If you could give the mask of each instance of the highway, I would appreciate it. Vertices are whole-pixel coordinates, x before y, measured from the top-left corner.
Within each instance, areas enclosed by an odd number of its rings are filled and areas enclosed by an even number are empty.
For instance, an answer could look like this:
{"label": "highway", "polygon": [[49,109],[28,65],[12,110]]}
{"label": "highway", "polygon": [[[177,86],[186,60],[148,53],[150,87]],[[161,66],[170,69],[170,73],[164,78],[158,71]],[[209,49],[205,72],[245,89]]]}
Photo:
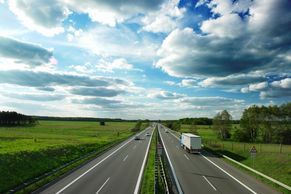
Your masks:
{"label": "highway", "polygon": [[52,184],[33,193],[52,194],[106,194],[104,193],[110,194],[114,193],[123,194],[137,193],[138,189],[140,185],[142,168],[149,144],[151,136],[146,136],[145,133],[149,132],[152,136],[153,128],[148,128],[140,134],[141,140],[135,140],[132,138],[116,146],[95,159]]}
{"label": "highway", "polygon": [[180,147],[180,143],[178,139],[174,134],[165,132],[165,127],[159,124],[158,127],[165,149],[168,154],[181,188],[185,194],[215,194],[219,193],[228,194],[275,194],[277,192],[250,176],[233,167],[222,160],[204,151],[199,154],[190,154]]}

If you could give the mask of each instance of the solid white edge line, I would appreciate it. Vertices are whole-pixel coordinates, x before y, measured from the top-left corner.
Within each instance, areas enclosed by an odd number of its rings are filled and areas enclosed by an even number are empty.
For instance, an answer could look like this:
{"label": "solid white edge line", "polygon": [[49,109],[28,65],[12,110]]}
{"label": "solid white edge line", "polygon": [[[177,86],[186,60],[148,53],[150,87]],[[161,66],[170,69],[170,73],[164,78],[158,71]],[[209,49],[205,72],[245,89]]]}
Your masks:
{"label": "solid white edge line", "polygon": [[[222,171],[226,174],[232,178],[240,184],[246,188],[246,189],[255,194],[257,194],[257,193],[243,183],[237,179],[227,172],[212,161],[200,153],[200,155],[210,162],[211,163]],[[179,140],[179,138],[170,131],[170,132],[175,138]]]}
{"label": "solid white edge line", "polygon": [[215,185],[211,185],[213,184],[204,176],[203,177],[212,188],[216,191],[217,189],[213,186]]}
{"label": "solid white edge line", "polygon": [[170,167],[173,173],[174,178],[177,186],[178,192],[179,194],[183,194],[183,192],[181,188],[180,184],[176,175],[175,172],[174,168],[171,161],[165,145],[161,134],[159,128],[159,124],[158,127],[158,131],[160,135],[162,142],[163,146],[164,144],[164,149],[167,157],[169,161]]}
{"label": "solid white edge line", "polygon": [[190,160],[189,159],[186,155],[185,153],[184,155],[186,158],[186,159]]}
{"label": "solid white edge line", "polygon": [[126,159],[127,159],[128,155],[127,154],[123,160],[124,163]]}
{"label": "solid white edge line", "polygon": [[97,194],[99,193],[108,181],[109,181],[110,177],[103,183],[103,184],[96,193]]}
{"label": "solid white edge line", "polygon": [[[83,173],[68,184],[60,190],[57,192],[56,193],[56,194],[60,194],[62,192],[77,181],[78,180],[88,173],[89,172],[99,165],[104,161],[107,159],[122,148],[129,143],[135,138],[133,137],[131,138],[126,142],[125,143],[115,150],[110,154],[104,158],[96,164]],[[143,131],[138,134],[139,135],[145,131]]]}
{"label": "solid white edge line", "polygon": [[140,186],[141,186],[141,182],[144,170],[146,163],[147,158],[149,151],[150,146],[153,134],[155,130],[155,128],[154,128],[151,135],[147,148],[146,152],[142,165],[138,178],[137,182],[135,187],[134,194],[139,194]]}
{"label": "solid white edge line", "polygon": [[256,192],[251,189],[251,188],[246,185],[230,174],[219,166],[209,159],[202,154],[200,152],[200,155],[215,166],[226,174],[237,182],[251,192],[251,193],[256,194],[257,194]]}

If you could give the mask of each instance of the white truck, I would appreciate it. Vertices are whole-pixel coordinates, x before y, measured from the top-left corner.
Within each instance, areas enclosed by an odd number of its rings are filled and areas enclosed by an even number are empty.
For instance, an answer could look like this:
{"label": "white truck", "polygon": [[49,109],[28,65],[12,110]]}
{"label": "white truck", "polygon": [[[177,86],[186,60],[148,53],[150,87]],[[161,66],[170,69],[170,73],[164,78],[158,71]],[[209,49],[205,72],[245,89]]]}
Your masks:
{"label": "white truck", "polygon": [[201,147],[201,137],[196,135],[194,135],[190,133],[182,133],[180,141],[181,142],[181,146],[187,151],[191,153],[200,153]]}

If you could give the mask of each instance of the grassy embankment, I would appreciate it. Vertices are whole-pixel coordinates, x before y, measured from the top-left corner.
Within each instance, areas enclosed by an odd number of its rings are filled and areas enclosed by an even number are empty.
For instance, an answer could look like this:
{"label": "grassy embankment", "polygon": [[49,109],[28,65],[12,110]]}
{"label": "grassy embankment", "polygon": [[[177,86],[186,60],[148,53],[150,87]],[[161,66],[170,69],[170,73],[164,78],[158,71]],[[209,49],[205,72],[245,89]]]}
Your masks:
{"label": "grassy embankment", "polygon": [[145,165],[145,169],[143,177],[141,190],[141,194],[152,194],[154,191],[154,182],[155,164],[155,159],[156,145],[157,135],[157,131],[156,128],[153,134],[152,141],[150,146],[149,153],[146,166]]}
{"label": "grassy embankment", "polygon": [[[204,126],[200,125],[202,126],[197,126],[197,131],[202,138],[203,144],[213,151],[217,153],[225,155],[230,157],[234,159],[263,173],[284,183],[290,186],[291,184],[291,145],[284,145],[281,147],[277,144],[268,144],[250,143],[246,143],[236,142],[231,139],[228,141],[222,141],[218,139],[215,133],[211,128],[211,126]],[[262,180],[275,188],[279,191],[283,193],[287,193],[289,192],[285,189],[257,176],[256,177]],[[253,161],[249,152],[252,146],[255,146],[258,152],[254,161],[254,167],[253,165]],[[189,126],[187,125],[182,125],[181,132],[188,132]],[[239,125],[233,125],[233,129],[239,127]],[[247,171],[247,172],[252,174],[251,172]],[[231,131],[233,134],[234,130]]]}
{"label": "grassy embankment", "polygon": [[133,134],[130,130],[136,123],[122,122],[106,122],[106,126],[100,126],[98,122],[55,121],[40,121],[40,124],[33,127],[0,127],[0,170],[1,174],[0,179],[0,193],[32,178],[39,176],[88,153],[95,151],[101,151],[105,148],[126,138]]}

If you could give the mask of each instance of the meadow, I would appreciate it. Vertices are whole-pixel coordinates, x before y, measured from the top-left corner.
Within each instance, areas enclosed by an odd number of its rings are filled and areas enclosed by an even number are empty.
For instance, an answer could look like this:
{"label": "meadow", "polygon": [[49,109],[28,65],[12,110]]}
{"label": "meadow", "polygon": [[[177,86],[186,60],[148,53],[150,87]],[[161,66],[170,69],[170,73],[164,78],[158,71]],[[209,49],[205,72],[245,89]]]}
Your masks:
{"label": "meadow", "polygon": [[[217,138],[216,133],[212,130],[211,126],[201,125],[197,127],[198,136],[199,134],[202,138],[202,143],[208,148],[217,153],[225,155],[230,157],[265,174],[282,182],[290,186],[291,184],[291,145],[269,144],[252,143],[248,143],[236,142],[231,139],[227,141],[223,141]],[[255,159],[251,158],[250,150],[254,145],[257,149],[257,153]],[[181,132],[189,132],[190,126],[188,125],[182,125]],[[285,193],[285,190],[279,187],[272,185],[276,187],[280,191]],[[238,125],[233,125],[232,128],[234,129],[240,126]],[[233,132],[234,130],[230,131]]]}
{"label": "meadow", "polygon": [[0,127],[0,170],[1,174],[0,179],[0,193],[8,190],[25,181],[41,175],[59,167],[88,153],[100,150],[106,146],[115,142],[118,142],[128,137],[133,134],[130,129],[136,124],[133,122],[106,122],[106,126],[100,126],[99,122],[58,121],[40,121],[38,125],[25,127]]}

